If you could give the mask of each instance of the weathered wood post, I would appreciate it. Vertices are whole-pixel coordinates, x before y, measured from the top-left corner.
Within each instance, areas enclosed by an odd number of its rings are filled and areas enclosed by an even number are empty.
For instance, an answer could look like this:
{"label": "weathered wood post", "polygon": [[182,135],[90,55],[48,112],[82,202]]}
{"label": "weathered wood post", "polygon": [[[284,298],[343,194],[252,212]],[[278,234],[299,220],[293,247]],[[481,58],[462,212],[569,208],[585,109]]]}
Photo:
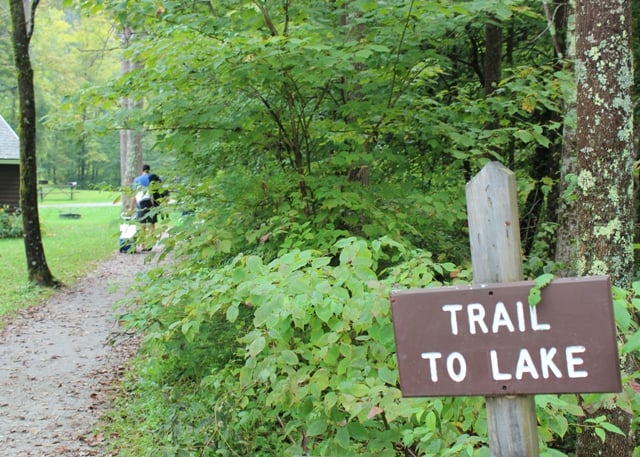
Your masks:
{"label": "weathered wood post", "polygon": [[[513,172],[497,162],[490,162],[466,186],[467,211],[474,284],[511,282],[523,280],[522,261],[515,176]],[[490,450],[493,457],[535,457],[539,455],[535,402],[533,396],[515,395],[517,396],[496,396],[486,397],[486,403]]]}

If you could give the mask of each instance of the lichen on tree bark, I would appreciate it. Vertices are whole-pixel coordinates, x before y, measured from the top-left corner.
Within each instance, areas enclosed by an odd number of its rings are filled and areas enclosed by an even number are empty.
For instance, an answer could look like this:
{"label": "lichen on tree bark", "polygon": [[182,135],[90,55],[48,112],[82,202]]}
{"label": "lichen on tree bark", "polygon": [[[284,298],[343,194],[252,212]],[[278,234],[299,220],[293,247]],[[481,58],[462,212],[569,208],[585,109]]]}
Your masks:
{"label": "lichen on tree bark", "polygon": [[[586,0],[576,2],[576,58],[575,62],[577,89],[577,187],[576,213],[577,219],[577,273],[581,275],[609,274],[613,284],[623,288],[630,288],[633,276],[633,232],[634,228],[633,175],[634,151],[632,139],[633,119],[631,96],[633,77],[631,37],[631,0]],[[599,455],[631,456],[634,448],[630,414],[617,408],[587,408],[588,417],[606,415],[608,421],[624,430],[626,437],[607,432],[604,443],[587,427],[578,435],[576,455],[580,457]]]}

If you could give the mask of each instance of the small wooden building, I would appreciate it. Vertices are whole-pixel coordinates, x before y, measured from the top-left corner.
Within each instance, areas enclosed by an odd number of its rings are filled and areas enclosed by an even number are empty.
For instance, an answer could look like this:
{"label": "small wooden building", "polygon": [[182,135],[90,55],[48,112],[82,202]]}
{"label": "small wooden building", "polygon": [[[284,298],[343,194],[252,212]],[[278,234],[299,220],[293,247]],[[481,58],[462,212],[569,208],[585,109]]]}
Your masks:
{"label": "small wooden building", "polygon": [[20,177],[19,173],[20,153],[20,144],[18,136],[0,114],[0,207],[8,206],[15,208],[19,206]]}

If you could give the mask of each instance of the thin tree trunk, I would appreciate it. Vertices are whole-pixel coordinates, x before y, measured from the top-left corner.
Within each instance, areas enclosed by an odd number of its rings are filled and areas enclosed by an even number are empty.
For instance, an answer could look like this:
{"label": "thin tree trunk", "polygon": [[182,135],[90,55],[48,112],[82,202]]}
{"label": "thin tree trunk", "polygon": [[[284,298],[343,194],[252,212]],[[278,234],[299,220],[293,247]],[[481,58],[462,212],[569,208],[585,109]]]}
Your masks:
{"label": "thin tree trunk", "polygon": [[[60,285],[52,276],[47,263],[42,242],[38,210],[37,165],[36,156],[36,113],[33,74],[29,52],[29,43],[33,26],[34,10],[30,11],[30,17],[26,16],[25,6],[22,0],[10,0],[14,56],[17,73],[19,100],[20,171],[20,202],[22,213],[25,249],[29,281],[44,286],[51,287]],[[34,1],[32,8],[36,8],[37,2]]]}
{"label": "thin tree trunk", "polygon": [[[143,156],[142,133],[128,127],[124,126],[120,131],[120,158],[121,185],[124,189],[132,185],[133,180],[142,168]],[[139,68],[139,64],[123,58],[121,65],[121,70],[122,74],[126,74],[136,68]],[[134,100],[130,97],[124,96],[121,101],[121,109],[132,112],[135,107]],[[122,33],[122,44],[124,48],[128,47],[133,34],[132,30],[126,26]],[[125,211],[130,207],[130,197],[128,193],[124,191],[122,201],[122,210]]]}
{"label": "thin tree trunk", "polygon": [[[563,113],[563,138],[560,165],[560,174],[558,196],[558,226],[556,237],[555,261],[563,265],[560,275],[567,277],[576,275],[577,253],[577,245],[575,241],[577,230],[577,218],[576,214],[572,180],[577,174],[576,117],[576,93],[575,88],[564,98]],[[556,5],[558,13],[554,16],[556,20],[553,30],[565,32],[556,35],[554,42],[559,43],[566,43],[561,48],[559,57],[565,57],[568,70],[573,70],[575,58],[575,2],[571,0],[565,4]]]}
{"label": "thin tree trunk", "polygon": [[[576,71],[577,93],[577,196],[576,205],[577,227],[577,273],[581,275],[609,274],[613,284],[623,288],[630,288],[633,275],[633,231],[634,211],[633,188],[633,118],[631,96],[633,77],[631,39],[631,0],[581,0],[576,3]],[[625,432],[625,437],[608,432],[604,444],[588,427],[578,436],[577,457],[589,457],[597,455],[622,457],[631,456],[634,447],[630,415],[620,409],[603,407],[595,411],[585,406],[591,416],[606,415],[608,421],[617,425]]]}
{"label": "thin tree trunk", "polygon": [[[484,63],[483,67],[484,73],[483,87],[486,95],[492,94],[496,89],[501,80],[502,66],[502,28],[496,17],[490,17],[485,27],[485,44]],[[497,128],[493,125],[488,128]]]}

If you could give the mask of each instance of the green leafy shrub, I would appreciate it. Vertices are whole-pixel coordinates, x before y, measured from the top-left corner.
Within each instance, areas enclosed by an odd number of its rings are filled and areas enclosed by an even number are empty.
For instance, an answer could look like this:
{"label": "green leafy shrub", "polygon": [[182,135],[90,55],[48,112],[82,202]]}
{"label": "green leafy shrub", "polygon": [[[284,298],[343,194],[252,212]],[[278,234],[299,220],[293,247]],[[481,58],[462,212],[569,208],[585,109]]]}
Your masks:
{"label": "green leafy shrub", "polygon": [[[119,410],[112,414],[111,434],[121,436],[113,445],[121,447],[121,455],[267,456],[342,455],[400,456],[405,455],[453,456],[488,456],[486,415],[482,397],[422,399],[402,398],[399,388],[389,298],[391,288],[427,287],[467,281],[470,273],[449,263],[437,263],[428,252],[411,250],[387,238],[369,242],[355,238],[340,239],[329,252],[295,249],[268,262],[255,255],[239,255],[217,269],[178,268],[170,274],[161,270],[150,271],[147,297],[139,309],[125,316],[131,326],[145,330],[144,350],[124,390]],[[538,395],[536,399],[541,455],[550,457],[570,454],[583,408],[614,403],[631,412],[640,410],[631,381],[638,372],[625,375],[623,394],[586,394],[579,403],[576,395]],[[622,355],[629,358],[640,344],[634,314],[639,305],[636,293],[614,289],[616,320],[623,339]],[[581,426],[593,427],[601,437],[617,428],[601,420]]]}
{"label": "green leafy shrub", "polygon": [[[402,398],[399,389],[388,295],[391,287],[439,285],[455,270],[453,263],[437,264],[427,252],[407,252],[403,246],[386,238],[369,243],[350,237],[336,242],[332,252],[294,250],[267,263],[255,255],[239,255],[221,268],[179,273],[174,279],[156,277],[146,297],[158,297],[127,317],[133,325],[146,326],[148,362],[134,388],[144,390],[154,384],[176,409],[169,422],[161,420],[157,442],[162,452],[177,448],[200,455],[340,455],[397,455],[401,452],[428,452],[434,455],[476,455],[476,448],[484,448],[486,426],[480,400],[445,399],[429,402]],[[396,264],[377,274],[381,261]],[[181,274],[188,274],[190,281],[184,281]]]}
{"label": "green leafy shrub", "polygon": [[6,206],[0,209],[0,238],[17,238],[22,237],[23,233],[22,222],[22,218],[20,213],[16,211],[12,211]]}

